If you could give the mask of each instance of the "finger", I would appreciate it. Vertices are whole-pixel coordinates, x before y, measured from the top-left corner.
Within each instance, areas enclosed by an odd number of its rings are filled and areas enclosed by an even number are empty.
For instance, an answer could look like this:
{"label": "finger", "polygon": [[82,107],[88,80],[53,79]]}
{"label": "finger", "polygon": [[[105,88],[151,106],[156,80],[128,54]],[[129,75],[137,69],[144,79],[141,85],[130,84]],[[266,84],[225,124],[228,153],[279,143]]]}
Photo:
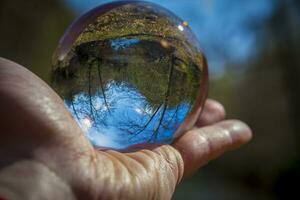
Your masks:
{"label": "finger", "polygon": [[[200,167],[225,152],[236,148],[250,140],[251,136],[251,132],[247,125],[239,121],[233,120],[220,122],[214,125],[191,130],[185,134],[172,145],[162,145],[151,150],[147,149],[144,149],[137,152],[126,154],[133,159],[132,164],[128,169],[137,173],[143,174],[143,181],[151,180],[155,180],[155,185],[154,189],[164,188],[166,196],[161,199],[169,199],[173,192],[176,186],[184,176],[186,176],[196,171]],[[128,161],[122,161],[122,163],[128,163]],[[136,160],[139,165],[134,164]]]}
{"label": "finger", "polygon": [[250,128],[244,123],[240,121],[236,120],[227,120],[214,124],[214,125],[192,130],[188,132],[179,139],[173,145],[180,153],[183,159],[184,165],[184,177],[191,174],[211,160],[216,158],[225,152],[236,148],[247,142],[251,139],[252,135]]}
{"label": "finger", "polygon": [[208,99],[205,103],[203,111],[199,119],[197,120],[196,125],[198,127],[206,126],[217,122],[223,120],[225,117],[225,110],[223,106],[218,102],[214,100],[210,99]]}

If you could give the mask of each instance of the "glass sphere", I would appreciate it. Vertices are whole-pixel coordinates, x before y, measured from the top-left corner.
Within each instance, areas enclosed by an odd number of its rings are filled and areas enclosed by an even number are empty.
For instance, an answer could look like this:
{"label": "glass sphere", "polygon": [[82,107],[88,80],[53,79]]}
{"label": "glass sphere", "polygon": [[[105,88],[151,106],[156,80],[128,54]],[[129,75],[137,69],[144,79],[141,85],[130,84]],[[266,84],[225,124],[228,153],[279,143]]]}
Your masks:
{"label": "glass sphere", "polygon": [[207,94],[208,76],[206,61],[200,50],[199,44],[187,23],[166,9],[152,3],[136,1],[121,1],[103,5],[95,8],[79,18],[69,27],[59,43],[53,57],[53,66],[51,74],[52,80],[52,86],[63,99],[66,106],[83,131],[94,146],[99,148],[124,149],[145,144],[158,144],[169,143],[186,131],[192,128],[199,116]]}

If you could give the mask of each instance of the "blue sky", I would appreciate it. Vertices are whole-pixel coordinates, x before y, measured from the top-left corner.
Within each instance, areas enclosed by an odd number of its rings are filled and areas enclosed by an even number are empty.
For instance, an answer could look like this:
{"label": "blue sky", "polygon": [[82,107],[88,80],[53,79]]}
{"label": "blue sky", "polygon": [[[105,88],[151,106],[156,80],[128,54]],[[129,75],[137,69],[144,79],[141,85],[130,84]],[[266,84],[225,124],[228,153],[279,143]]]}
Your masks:
{"label": "blue sky", "polygon": [[[263,23],[271,15],[276,5],[276,0],[250,0],[246,1],[236,0],[149,0],[149,2],[153,2],[169,9],[184,20],[188,22],[190,26],[197,36],[204,52],[208,59],[211,74],[216,75],[221,74],[225,70],[224,66],[229,63],[240,64],[242,67],[242,63],[247,61],[255,53],[259,50],[259,44],[257,44],[257,37],[260,32],[261,31],[252,24]],[[94,7],[112,1],[104,0],[64,0],[65,4],[73,10],[78,15],[80,15]]]}
{"label": "blue sky", "polygon": [[[185,102],[180,102],[177,108],[167,108],[165,112],[163,112],[163,106],[156,108],[151,106],[143,95],[133,87],[130,86],[125,82],[121,84],[111,81],[105,85],[106,90],[105,90],[107,105],[101,92],[91,97],[83,93],[75,94],[73,102],[65,102],[66,106],[82,129],[86,134],[88,139],[97,147],[105,147],[117,149],[126,148],[134,144],[144,143],[150,141],[157,143],[166,143],[172,138],[173,134],[188,113],[190,108],[190,104]],[[157,136],[152,139],[154,132],[155,129]],[[162,116],[162,122],[159,121]],[[148,125],[144,127],[145,123]]]}

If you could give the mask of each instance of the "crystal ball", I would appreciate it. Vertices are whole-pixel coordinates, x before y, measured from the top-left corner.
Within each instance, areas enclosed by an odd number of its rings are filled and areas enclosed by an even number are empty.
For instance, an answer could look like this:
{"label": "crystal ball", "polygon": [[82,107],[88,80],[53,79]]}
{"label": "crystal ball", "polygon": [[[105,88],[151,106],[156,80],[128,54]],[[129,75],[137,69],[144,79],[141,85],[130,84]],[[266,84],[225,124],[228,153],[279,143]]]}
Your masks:
{"label": "crystal ball", "polygon": [[119,150],[153,144],[169,144],[176,138],[193,127],[201,112],[207,94],[208,78],[208,71],[205,57],[201,52],[199,44],[187,22],[181,19],[167,9],[152,3],[136,1],[119,1],[96,7],[73,22],[62,37],[54,54],[51,74],[52,86],[64,101],[65,105],[86,136],[96,148],[113,149]]}

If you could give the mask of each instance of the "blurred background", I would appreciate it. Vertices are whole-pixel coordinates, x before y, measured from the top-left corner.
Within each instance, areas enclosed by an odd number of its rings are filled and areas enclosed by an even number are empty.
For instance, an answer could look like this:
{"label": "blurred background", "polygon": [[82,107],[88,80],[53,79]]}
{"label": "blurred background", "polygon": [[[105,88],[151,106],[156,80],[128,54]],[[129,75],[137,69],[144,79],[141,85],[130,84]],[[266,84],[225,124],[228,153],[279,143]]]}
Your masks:
{"label": "blurred background", "polygon": [[[296,0],[199,0],[154,0],[150,1],[166,7],[188,22],[198,37],[204,52],[208,59],[210,71],[210,87],[209,96],[222,102],[226,106],[228,118],[237,118],[247,122],[252,127],[254,134],[253,141],[239,150],[227,154],[220,159],[212,162],[179,186],[174,195],[174,199],[196,200],[200,199],[217,200],[237,200],[297,199],[300,176],[300,7],[300,1]],[[0,0],[0,56],[13,60],[28,68],[48,83],[52,54],[63,32],[74,19],[94,6],[107,2],[103,0]]]}

